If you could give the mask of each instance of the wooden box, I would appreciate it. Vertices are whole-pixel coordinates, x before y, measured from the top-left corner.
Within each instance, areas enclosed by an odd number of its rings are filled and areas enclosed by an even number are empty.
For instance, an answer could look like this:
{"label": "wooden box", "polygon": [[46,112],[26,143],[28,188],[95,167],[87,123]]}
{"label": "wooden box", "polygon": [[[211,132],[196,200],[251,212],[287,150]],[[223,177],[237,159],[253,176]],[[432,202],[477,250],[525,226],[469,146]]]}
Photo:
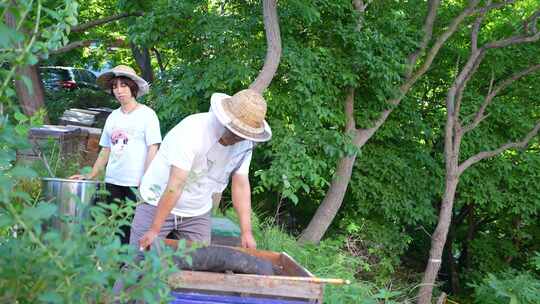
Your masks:
{"label": "wooden box", "polygon": [[96,122],[96,117],[100,112],[90,110],[71,108],[73,109],[66,110],[63,114],[59,119],[59,123],[65,125],[72,125],[89,127],[93,126]]}
{"label": "wooden box", "polygon": [[69,127],[73,127],[78,128],[88,133],[87,139],[83,143],[83,165],[92,166],[97,158],[100,150],[99,142],[102,134],[102,129],[98,128],[78,126],[72,125],[66,125]]}
{"label": "wooden box", "polygon": [[[240,248],[234,248],[249,254],[269,261],[282,269],[284,275],[274,276],[243,274],[216,273],[199,271],[183,271],[173,274],[169,278],[169,284],[176,293],[184,296],[193,294],[197,295],[211,295],[219,299],[219,295],[229,298],[233,296],[243,299],[241,303],[323,303],[323,292],[324,282],[314,276],[286,253]],[[223,303],[217,301],[207,303]]]}
{"label": "wooden box", "polygon": [[84,145],[80,143],[85,141],[88,135],[87,131],[81,129],[77,127],[73,127],[52,125],[42,125],[44,126],[31,128],[28,136],[33,148],[17,151],[18,158],[29,160],[38,160],[40,151],[49,156],[53,153],[59,153],[59,157],[62,159],[66,159],[69,157],[79,157]]}

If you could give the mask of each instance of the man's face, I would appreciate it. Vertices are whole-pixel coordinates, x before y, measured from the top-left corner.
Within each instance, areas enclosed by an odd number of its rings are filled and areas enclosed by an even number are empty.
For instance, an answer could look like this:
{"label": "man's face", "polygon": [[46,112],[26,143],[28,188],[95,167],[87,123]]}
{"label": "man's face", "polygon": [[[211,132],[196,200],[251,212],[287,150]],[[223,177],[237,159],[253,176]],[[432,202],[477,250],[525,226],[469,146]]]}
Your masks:
{"label": "man's face", "polygon": [[225,133],[223,134],[219,140],[219,141],[222,145],[227,146],[233,145],[241,141],[245,140],[245,139],[239,136],[238,136],[227,129],[225,129]]}

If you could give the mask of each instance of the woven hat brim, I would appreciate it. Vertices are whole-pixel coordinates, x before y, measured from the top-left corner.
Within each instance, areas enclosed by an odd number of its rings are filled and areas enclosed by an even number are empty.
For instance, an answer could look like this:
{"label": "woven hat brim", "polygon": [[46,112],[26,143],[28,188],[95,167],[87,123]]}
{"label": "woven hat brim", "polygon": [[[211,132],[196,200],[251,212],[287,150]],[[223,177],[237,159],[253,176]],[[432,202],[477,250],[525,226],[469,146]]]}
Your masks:
{"label": "woven hat brim", "polygon": [[232,123],[233,117],[224,109],[223,105],[223,101],[227,99],[232,97],[222,93],[214,93],[211,97],[211,109],[214,114],[221,123],[229,130],[238,136],[242,137],[242,138],[256,142],[265,142],[270,140],[272,136],[271,128],[265,119],[263,122],[264,126],[262,133],[253,133],[239,127]]}
{"label": "woven hat brim", "polygon": [[138,76],[131,73],[119,71],[114,71],[110,70],[112,71],[107,71],[101,74],[97,79],[97,84],[103,89],[110,93],[110,80],[116,77],[123,76],[131,79],[138,85],[138,90],[137,97],[141,97],[149,92],[149,84],[142,78]]}

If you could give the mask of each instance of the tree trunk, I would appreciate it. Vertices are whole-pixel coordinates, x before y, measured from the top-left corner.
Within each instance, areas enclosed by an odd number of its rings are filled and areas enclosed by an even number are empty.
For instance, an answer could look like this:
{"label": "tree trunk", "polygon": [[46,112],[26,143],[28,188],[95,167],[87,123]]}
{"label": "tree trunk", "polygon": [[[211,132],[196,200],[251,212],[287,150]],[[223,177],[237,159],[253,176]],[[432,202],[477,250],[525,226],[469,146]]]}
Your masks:
{"label": "tree trunk", "polygon": [[153,70],[152,70],[150,53],[148,48],[144,46],[138,46],[133,43],[129,43],[136,62],[141,71],[141,75],[147,82],[152,83],[154,79]]}
{"label": "tree trunk", "polygon": [[432,295],[433,287],[437,277],[437,275],[441,265],[441,260],[443,251],[450,225],[452,214],[452,209],[454,201],[456,189],[459,181],[458,176],[454,173],[458,170],[456,167],[455,169],[447,173],[445,191],[440,211],[438,224],[435,231],[432,236],[431,247],[428,262],[424,274],[418,300],[418,304],[430,304]]}
{"label": "tree trunk", "polygon": [[[307,228],[303,231],[298,241],[301,243],[318,243],[320,241],[336,215],[342,204],[344,196],[351,178],[352,172],[357,154],[355,152],[353,155],[345,156],[339,160],[335,176],[334,177],[323,201],[310,221]],[[345,132],[354,136],[353,144],[360,148],[369,138],[366,132],[360,132],[356,129],[356,125],[354,117],[354,108],[355,90],[351,88],[348,93],[347,97],[344,104],[344,112],[346,119]]]}
{"label": "tree trunk", "polygon": [[[15,87],[20,106],[25,114],[30,116],[37,112],[40,108],[44,108],[44,104],[45,96],[43,84],[39,74],[37,65],[30,66],[24,66],[16,69],[15,75]],[[27,86],[21,77],[25,77],[31,82],[31,91]],[[47,120],[46,116],[44,120]]]}
{"label": "tree trunk", "polygon": [[469,269],[471,264],[471,258],[469,252],[469,248],[470,244],[474,238],[477,226],[477,222],[474,215],[474,211],[472,209],[468,216],[467,220],[468,224],[468,228],[467,233],[465,240],[462,245],[462,252],[460,256],[459,261],[460,269]]}
{"label": "tree trunk", "polygon": [[163,60],[161,54],[157,49],[158,48],[152,47],[152,51],[153,50],[157,60],[158,65],[160,69],[160,73],[163,74],[165,73],[165,66],[163,62]]}
{"label": "tree trunk", "polygon": [[279,25],[277,11],[277,0],[263,0],[263,12],[264,24],[267,42],[267,51],[265,61],[262,69],[257,77],[250,86],[250,88],[262,94],[270,84],[277,70],[280,60],[282,50]]}
{"label": "tree trunk", "polygon": [[299,239],[299,243],[318,243],[322,238],[340,208],[350,180],[356,157],[356,152],[354,155],[343,157],[340,161],[335,176],[332,181],[329,189],[324,199],[311,220],[307,228],[303,232]]}
{"label": "tree trunk", "polygon": [[[44,88],[39,74],[37,65],[30,66],[24,66],[20,67],[15,70],[15,88],[18,99],[23,112],[27,115],[32,115],[41,108],[44,108]],[[14,15],[8,10],[4,16],[6,24],[10,28],[16,29],[17,21]],[[31,85],[31,88],[28,87],[23,79],[24,76]],[[46,116],[44,121],[47,121]]]}
{"label": "tree trunk", "polygon": [[[460,290],[459,277],[456,262],[453,255],[453,244],[455,240],[456,234],[455,230],[452,225],[450,228],[447,239],[445,248],[446,250],[446,255],[445,253],[449,275],[451,292],[453,294],[458,294]],[[457,223],[453,224],[457,225]]]}

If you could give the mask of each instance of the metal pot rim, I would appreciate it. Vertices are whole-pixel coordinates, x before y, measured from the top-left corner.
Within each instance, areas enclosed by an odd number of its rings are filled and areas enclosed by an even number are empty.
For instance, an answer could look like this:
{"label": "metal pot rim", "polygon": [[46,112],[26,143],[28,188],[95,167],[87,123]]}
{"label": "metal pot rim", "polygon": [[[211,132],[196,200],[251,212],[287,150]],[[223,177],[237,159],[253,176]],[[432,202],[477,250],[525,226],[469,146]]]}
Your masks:
{"label": "metal pot rim", "polygon": [[45,178],[40,178],[44,181],[66,182],[75,183],[92,183],[96,184],[101,183],[101,181],[95,180],[87,180],[69,179],[59,178],[43,177]]}

